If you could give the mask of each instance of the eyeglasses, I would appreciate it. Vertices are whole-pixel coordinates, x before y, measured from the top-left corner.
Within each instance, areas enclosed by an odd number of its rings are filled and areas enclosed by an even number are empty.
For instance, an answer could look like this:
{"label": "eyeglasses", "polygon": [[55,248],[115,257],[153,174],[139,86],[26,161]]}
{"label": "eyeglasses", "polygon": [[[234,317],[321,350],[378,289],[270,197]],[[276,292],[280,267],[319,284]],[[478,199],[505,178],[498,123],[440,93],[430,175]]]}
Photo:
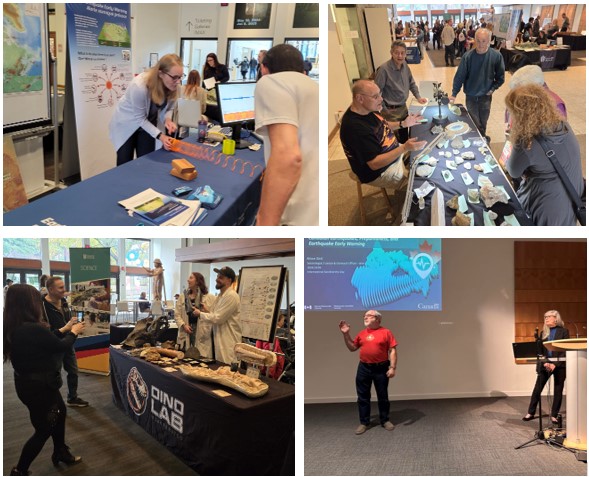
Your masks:
{"label": "eyeglasses", "polygon": [[169,73],[165,72],[163,73],[165,74],[171,78],[174,82],[176,82],[180,81],[185,78],[186,75],[184,74],[180,75],[182,76],[170,75]]}
{"label": "eyeglasses", "polygon": [[366,96],[374,100],[376,100],[383,95],[382,94],[381,92],[378,93],[374,95],[370,95],[365,93],[356,93],[358,94]]}
{"label": "eyeglasses", "polygon": [[544,317],[545,319],[550,318],[556,318],[556,315],[545,315]]}

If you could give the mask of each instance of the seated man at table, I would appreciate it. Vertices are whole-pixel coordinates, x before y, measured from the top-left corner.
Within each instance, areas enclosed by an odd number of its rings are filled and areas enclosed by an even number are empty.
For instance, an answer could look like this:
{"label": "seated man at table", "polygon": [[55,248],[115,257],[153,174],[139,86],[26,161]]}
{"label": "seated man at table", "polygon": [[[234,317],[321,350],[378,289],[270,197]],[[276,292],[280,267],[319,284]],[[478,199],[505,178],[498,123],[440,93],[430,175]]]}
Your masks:
{"label": "seated man at table", "polygon": [[146,293],[144,290],[140,295],[139,299],[141,300],[145,300],[144,302],[140,302],[138,303],[139,311],[142,313],[149,313],[151,312],[150,308],[151,304],[148,300],[147,302]]}
{"label": "seated man at table", "polygon": [[405,152],[421,150],[426,145],[426,141],[417,142],[416,138],[408,139],[405,143],[400,144],[393,133],[394,129],[415,125],[423,117],[411,114],[406,119],[393,122],[385,120],[380,113],[383,101],[379,87],[372,80],[357,80],[352,89],[353,102],[342,117],[340,132],[341,141],[352,170],[361,182],[377,187],[398,189],[405,176],[405,168],[401,157]]}

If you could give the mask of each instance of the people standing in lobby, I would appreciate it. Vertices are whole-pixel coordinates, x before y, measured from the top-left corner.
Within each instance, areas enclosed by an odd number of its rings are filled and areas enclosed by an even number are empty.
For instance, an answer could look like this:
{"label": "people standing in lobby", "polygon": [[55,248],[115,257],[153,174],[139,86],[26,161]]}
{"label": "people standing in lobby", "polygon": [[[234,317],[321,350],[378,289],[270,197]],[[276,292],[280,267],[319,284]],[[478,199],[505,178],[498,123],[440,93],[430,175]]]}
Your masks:
{"label": "people standing in lobby", "polygon": [[205,283],[204,276],[198,272],[192,272],[187,280],[188,288],[183,293],[179,295],[175,305],[174,317],[178,327],[178,337],[177,341],[181,349],[185,350],[191,347],[196,347],[201,356],[212,358],[212,324],[204,320],[199,320],[195,312],[196,309],[201,309],[203,305],[207,309],[211,308],[215,298],[209,291]]}
{"label": "people standing in lobby", "polygon": [[117,167],[132,160],[135,155],[139,157],[154,151],[159,140],[166,151],[170,149],[173,140],[171,136],[176,132],[177,127],[172,118],[178,92],[177,91],[183,77],[183,66],[182,61],[176,54],[167,54],[162,57],[155,66],[147,71],[136,76],[130,84],[123,97],[118,103],[112,117],[109,127],[110,138],[117,152]]}
{"label": "people standing in lobby", "polygon": [[[60,330],[72,320],[72,314],[66,299],[65,283],[61,277],[52,276],[48,278],[46,283],[47,289],[47,295],[44,296],[42,302],[42,309],[44,316],[49,324],[52,331]],[[75,350],[71,347],[64,352],[62,357],[63,367],[67,374],[67,384],[68,388],[67,401],[68,406],[77,407],[86,407],[90,404],[78,396],[78,365]]]}
{"label": "people standing in lobby", "polygon": [[30,285],[18,284],[9,289],[6,297],[4,309],[3,349],[4,361],[11,361],[14,371],[15,388],[19,399],[28,408],[31,423],[35,431],[23,448],[17,465],[11,470],[10,475],[30,475],[29,467],[42,450],[47,440],[52,436],[54,449],[51,459],[56,467],[61,462],[71,465],[81,461],[81,457],[72,455],[65,441],[65,425],[67,410],[60,392],[62,381],[61,377],[62,355],[72,350],[77,335],[83,331],[84,325],[73,318],[53,333],[43,317],[41,293]]}
{"label": "people standing in lobby", "polygon": [[456,39],[454,30],[452,26],[452,20],[448,19],[442,31],[441,36],[441,41],[444,46],[445,50],[445,62],[446,66],[450,66],[454,67],[455,57],[455,48],[454,44]]}
{"label": "people standing in lobby", "polygon": [[233,269],[227,266],[219,269],[215,268],[214,270],[217,275],[215,288],[220,291],[220,293],[209,309],[204,303],[200,309],[194,306],[193,311],[199,321],[209,322],[212,326],[213,334],[213,339],[212,343],[213,349],[212,355],[214,359],[223,363],[230,364],[235,360],[234,346],[242,341],[240,315],[240,298],[233,286],[236,279],[235,273]]}
{"label": "people standing in lobby", "polygon": [[353,341],[350,335],[350,325],[344,321],[340,321],[339,325],[346,347],[352,352],[360,350],[359,363],[356,376],[356,386],[360,424],[355,431],[356,435],[364,434],[370,425],[371,405],[371,389],[373,382],[377,396],[380,425],[390,432],[394,429],[394,425],[389,421],[390,404],[388,396],[388,382],[396,375],[397,359],[397,342],[391,331],[381,326],[382,316],[377,310],[369,310],[364,315],[364,323],[365,329],[360,332]]}
{"label": "people standing in lobby", "polygon": [[475,48],[467,52],[462,59],[453,80],[452,94],[449,98],[450,102],[454,102],[462,87],[466,96],[466,108],[479,132],[490,143],[491,138],[486,134],[487,124],[491,109],[492,95],[505,81],[505,68],[502,55],[498,51],[489,48],[491,40],[491,31],[485,28],[479,28],[475,34]]}
{"label": "people standing in lobby", "polygon": [[258,81],[255,92],[256,132],[263,137],[266,169],[262,183],[262,195],[255,225],[301,225],[310,226],[319,224],[319,87],[316,81],[304,74],[304,62],[301,52],[290,44],[279,44],[267,51],[261,62],[262,78]]}
{"label": "people standing in lobby", "polygon": [[[555,352],[544,349],[543,355],[547,357],[540,363],[540,367],[537,370],[537,377],[528,408],[528,413],[521,419],[527,421],[531,420],[535,417],[536,409],[541,398],[542,390],[552,375],[554,378],[554,396],[550,414],[550,420],[551,424],[558,424],[558,415],[561,406],[566,376],[566,352]],[[564,327],[564,323],[558,311],[554,310],[549,310],[544,315],[544,326],[540,337],[538,337],[543,343],[547,341],[560,340],[569,338],[569,331]]]}
{"label": "people standing in lobby", "polygon": [[[410,69],[406,61],[407,47],[403,41],[397,40],[392,43],[390,52],[392,58],[380,66],[377,70],[374,81],[380,89],[383,107],[381,114],[388,121],[401,122],[408,118],[408,113],[407,102],[408,100],[410,91],[420,104],[427,104],[428,99],[421,97],[418,87],[414,79]],[[409,132],[407,127],[401,127],[396,134],[400,142],[406,142],[409,137]]]}

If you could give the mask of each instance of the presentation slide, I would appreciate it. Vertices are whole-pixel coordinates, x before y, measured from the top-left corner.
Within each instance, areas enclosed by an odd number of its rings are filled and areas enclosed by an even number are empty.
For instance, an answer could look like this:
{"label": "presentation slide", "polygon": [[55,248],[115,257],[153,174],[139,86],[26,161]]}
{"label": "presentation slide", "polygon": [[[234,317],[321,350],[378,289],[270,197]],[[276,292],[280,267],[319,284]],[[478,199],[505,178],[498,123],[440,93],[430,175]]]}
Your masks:
{"label": "presentation slide", "polygon": [[402,311],[442,311],[441,239],[323,239],[305,239],[305,298],[304,309],[311,311],[364,311],[368,309]]}
{"label": "presentation slide", "polygon": [[218,91],[218,99],[222,114],[224,124],[250,120],[254,118],[254,94],[256,82],[247,82],[245,83],[226,83],[217,85]]}

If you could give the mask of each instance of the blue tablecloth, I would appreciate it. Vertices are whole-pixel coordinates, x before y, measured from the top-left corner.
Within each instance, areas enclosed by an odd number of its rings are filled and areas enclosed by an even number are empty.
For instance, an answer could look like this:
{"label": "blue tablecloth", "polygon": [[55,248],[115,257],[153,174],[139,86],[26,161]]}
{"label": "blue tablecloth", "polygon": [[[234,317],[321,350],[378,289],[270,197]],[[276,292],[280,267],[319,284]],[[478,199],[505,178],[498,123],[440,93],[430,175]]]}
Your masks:
{"label": "blue tablecloth", "polygon": [[[99,226],[117,226],[150,225],[136,217],[130,217],[127,211],[117,203],[151,187],[159,193],[170,195],[174,188],[185,185],[195,188],[202,185],[208,185],[223,195],[224,199],[216,209],[208,211],[208,215],[198,225],[252,225],[259,206],[261,191],[261,175],[264,167],[263,148],[255,152],[248,149],[237,150],[223,169],[224,159],[219,165],[161,149],[135,160],[37,200],[27,205],[4,214],[4,226],[56,225]],[[185,181],[171,175],[171,161],[177,158],[186,158],[195,166],[199,176],[193,181]],[[248,164],[241,175],[242,162],[238,160],[232,172],[234,157],[258,166],[250,178],[252,169]],[[185,142],[197,143],[195,138],[187,138]],[[258,142],[252,136],[249,142]],[[220,152],[220,145],[214,149]]]}
{"label": "blue tablecloth", "polygon": [[[533,225],[523,209],[509,181],[499,166],[495,167],[492,173],[488,174],[479,173],[473,168],[466,170],[463,165],[458,165],[456,170],[451,170],[454,180],[450,182],[445,182],[440,171],[447,169],[445,160],[454,160],[454,155],[450,158],[440,156],[440,151],[453,151],[453,147],[450,144],[446,150],[435,147],[430,155],[439,161],[431,177],[426,179],[416,176],[412,190],[419,188],[426,180],[442,191],[445,202],[457,194],[467,196],[468,188],[478,188],[477,183],[479,174],[488,177],[495,186],[503,186],[509,197],[508,204],[497,203],[490,208],[498,214],[497,225],[502,224],[504,216],[515,215],[520,225]],[[415,192],[411,196],[412,201],[408,221],[417,225],[431,225],[431,192],[425,199],[425,209],[419,210]],[[428,119],[428,123],[412,127],[410,136],[415,137],[420,141],[425,140],[429,143],[436,137],[431,132],[433,115],[438,115],[438,106],[428,106],[423,115]],[[451,113],[446,106],[442,106],[442,114],[447,115],[450,123],[459,121],[466,122],[472,130],[459,137],[472,141],[482,139],[472,120],[465,110],[461,105],[462,114],[458,116]],[[468,213],[474,213],[474,225],[484,225],[483,212],[486,208],[482,200],[477,204],[468,203]],[[473,143],[469,148],[463,148],[459,152],[472,151],[475,156],[475,161],[466,161],[472,165],[482,162],[484,156]],[[456,212],[445,205],[445,213],[446,225],[450,225]],[[468,172],[475,183],[467,187],[461,177],[461,172]],[[494,103],[492,107],[502,107]],[[412,157],[420,153],[413,152]],[[486,153],[492,155],[490,151]]]}

